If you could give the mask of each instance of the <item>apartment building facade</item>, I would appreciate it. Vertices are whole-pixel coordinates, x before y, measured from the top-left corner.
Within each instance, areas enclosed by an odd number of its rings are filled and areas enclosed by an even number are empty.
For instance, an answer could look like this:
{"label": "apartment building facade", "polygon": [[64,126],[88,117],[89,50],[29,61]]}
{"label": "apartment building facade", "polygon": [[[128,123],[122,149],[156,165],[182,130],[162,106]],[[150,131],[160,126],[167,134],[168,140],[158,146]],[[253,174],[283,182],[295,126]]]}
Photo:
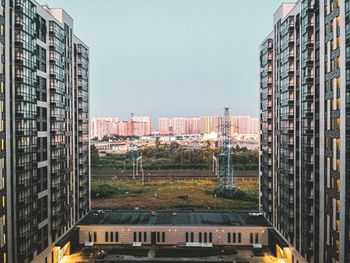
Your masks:
{"label": "apartment building facade", "polygon": [[[231,135],[238,134],[259,134],[259,118],[255,118],[248,116],[230,116],[231,128]],[[223,116],[202,116],[199,121],[200,133],[205,134],[214,133],[221,134],[222,130]]]}
{"label": "apartment building facade", "polygon": [[260,209],[264,212],[266,217],[291,246],[293,259],[304,260],[308,262],[350,262],[350,181],[347,175],[350,168],[349,138],[350,134],[350,1],[324,0],[300,0],[295,3],[283,4],[275,13],[273,19],[273,32],[260,44]]}
{"label": "apartment building facade", "polygon": [[92,118],[90,121],[90,139],[96,138],[100,141],[104,136],[108,135],[119,134],[119,129],[118,131],[120,120],[119,118]]}
{"label": "apartment building facade", "polygon": [[1,143],[0,164],[0,197],[1,201],[0,214],[0,262],[57,262],[60,256],[60,250],[55,244],[90,210],[89,128],[89,48],[73,34],[73,20],[63,9],[51,9],[46,6],[40,6],[36,1],[22,0],[5,0],[0,2],[0,104],[1,108],[0,121],[0,137]]}

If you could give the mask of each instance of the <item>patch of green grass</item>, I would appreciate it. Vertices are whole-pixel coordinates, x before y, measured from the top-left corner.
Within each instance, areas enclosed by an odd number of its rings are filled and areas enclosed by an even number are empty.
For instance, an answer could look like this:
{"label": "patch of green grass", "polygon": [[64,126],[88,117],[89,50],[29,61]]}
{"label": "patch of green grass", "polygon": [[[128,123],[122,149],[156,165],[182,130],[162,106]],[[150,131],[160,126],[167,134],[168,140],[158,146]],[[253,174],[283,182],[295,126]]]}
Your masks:
{"label": "patch of green grass", "polygon": [[139,257],[147,257],[148,253],[149,250],[144,248],[111,248],[106,251],[110,254],[121,255],[127,255]]}
{"label": "patch of green grass", "polygon": [[184,200],[189,200],[189,199],[188,195],[180,195],[176,197],[179,199]]}
{"label": "patch of green grass", "polygon": [[243,194],[238,198],[215,197],[216,181],[204,179],[198,180],[193,180],[155,179],[148,181],[143,185],[139,180],[127,179],[101,178],[92,178],[92,207],[95,209],[135,209],[136,207],[139,209],[183,209],[228,210],[249,210],[258,209],[258,181],[239,181],[238,186]]}
{"label": "patch of green grass", "polygon": [[256,248],[254,249],[252,249],[254,256],[261,257],[265,256],[263,249],[259,248],[261,249]]}
{"label": "patch of green grass", "polygon": [[155,253],[155,257],[179,258],[185,257],[184,258],[206,257],[212,256],[229,255],[233,255],[237,253],[234,249],[233,247],[222,248],[219,247],[215,248],[163,248],[157,249]]}
{"label": "patch of green grass", "polygon": [[93,257],[96,256],[97,252],[103,250],[105,251],[106,255],[110,254],[117,255],[128,255],[138,257],[147,257],[149,249],[145,248],[133,247],[118,247],[106,245],[102,245],[102,246],[91,247],[89,248],[85,247],[81,250],[84,256],[89,256]]}

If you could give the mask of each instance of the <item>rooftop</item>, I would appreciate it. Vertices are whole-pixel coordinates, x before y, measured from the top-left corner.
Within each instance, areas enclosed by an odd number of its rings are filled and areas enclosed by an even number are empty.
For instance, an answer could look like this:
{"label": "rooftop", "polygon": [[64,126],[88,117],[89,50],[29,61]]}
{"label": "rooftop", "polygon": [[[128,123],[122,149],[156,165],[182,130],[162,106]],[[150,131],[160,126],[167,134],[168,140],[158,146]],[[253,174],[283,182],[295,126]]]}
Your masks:
{"label": "rooftop", "polygon": [[80,221],[77,225],[165,225],[188,226],[196,226],[200,225],[211,226],[270,226],[270,225],[261,213],[257,213],[256,211],[241,211],[237,212],[225,211],[187,211],[183,210],[179,211],[171,211],[131,210],[102,210],[96,211],[93,210]]}

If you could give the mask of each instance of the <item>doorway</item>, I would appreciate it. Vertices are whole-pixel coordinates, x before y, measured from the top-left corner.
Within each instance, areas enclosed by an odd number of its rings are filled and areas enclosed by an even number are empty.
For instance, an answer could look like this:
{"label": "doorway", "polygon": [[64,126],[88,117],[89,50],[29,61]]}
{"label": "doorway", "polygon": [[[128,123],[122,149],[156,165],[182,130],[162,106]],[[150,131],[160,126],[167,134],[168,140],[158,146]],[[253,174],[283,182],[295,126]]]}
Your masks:
{"label": "doorway", "polygon": [[151,232],[151,244],[154,245],[156,244],[156,232]]}

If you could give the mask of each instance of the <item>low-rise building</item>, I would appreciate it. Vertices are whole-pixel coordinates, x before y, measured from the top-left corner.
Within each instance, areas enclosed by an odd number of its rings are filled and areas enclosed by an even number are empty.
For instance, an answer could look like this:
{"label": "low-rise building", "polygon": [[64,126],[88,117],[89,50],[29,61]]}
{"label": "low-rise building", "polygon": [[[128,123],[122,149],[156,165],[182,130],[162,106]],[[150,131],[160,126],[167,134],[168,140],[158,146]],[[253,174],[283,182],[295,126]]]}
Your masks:
{"label": "low-rise building", "polygon": [[192,246],[212,246],[221,245],[252,246],[253,244],[269,245],[269,230],[271,226],[261,213],[249,212],[222,212],[200,211],[196,212],[188,211],[138,211],[93,211],[80,221],[78,226],[79,230],[79,241],[81,245],[87,242],[92,242],[97,245],[117,244],[124,245],[132,245],[136,243],[139,245],[169,245]]}

